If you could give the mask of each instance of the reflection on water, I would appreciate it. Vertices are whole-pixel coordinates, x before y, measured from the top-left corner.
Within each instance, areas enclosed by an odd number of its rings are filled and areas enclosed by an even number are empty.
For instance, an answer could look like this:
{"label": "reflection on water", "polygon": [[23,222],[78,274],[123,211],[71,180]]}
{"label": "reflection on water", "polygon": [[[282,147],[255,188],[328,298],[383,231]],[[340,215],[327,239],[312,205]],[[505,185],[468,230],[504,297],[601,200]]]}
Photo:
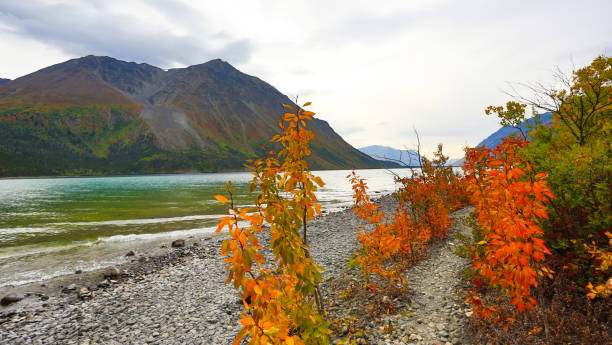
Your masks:
{"label": "reflection on water", "polygon": [[[225,211],[225,207],[213,200],[213,195],[222,193],[221,189],[229,179],[237,188],[235,196],[237,205],[251,205],[252,200],[248,193],[249,173],[216,173],[208,174],[59,178],[23,179],[0,179],[0,286],[36,280],[55,275],[68,273],[78,269],[85,270],[123,261],[121,253],[138,246],[149,245],[174,237],[184,237],[213,231],[220,215]],[[352,190],[346,176],[350,171],[316,171],[327,184],[316,193],[324,209],[332,211],[351,204]],[[385,170],[358,170],[359,174],[368,180],[371,193],[389,193],[394,190],[393,175]],[[409,169],[396,169],[395,173],[405,176],[411,174]]]}

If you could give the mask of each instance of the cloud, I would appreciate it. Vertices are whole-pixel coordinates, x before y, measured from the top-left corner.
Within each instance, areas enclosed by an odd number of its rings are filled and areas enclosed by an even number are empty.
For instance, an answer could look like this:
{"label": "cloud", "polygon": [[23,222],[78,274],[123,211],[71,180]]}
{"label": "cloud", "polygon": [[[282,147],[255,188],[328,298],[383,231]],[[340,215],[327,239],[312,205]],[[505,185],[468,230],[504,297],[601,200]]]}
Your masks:
{"label": "cloud", "polygon": [[245,63],[251,55],[252,46],[248,39],[240,38],[219,37],[219,32],[210,33],[214,44],[207,43],[205,32],[203,36],[194,34],[192,27],[181,28],[180,22],[197,23],[203,19],[195,15],[188,5],[177,2],[156,1],[150,5],[141,4],[129,11],[129,5],[125,4],[126,11],[117,13],[108,7],[125,5],[103,2],[50,3],[38,0],[25,2],[8,0],[0,3],[0,21],[13,33],[50,44],[72,56],[95,55],[107,55],[121,59],[145,62],[162,67],[197,64],[215,58],[221,58],[235,64]]}
{"label": "cloud", "polygon": [[410,28],[419,19],[411,14],[399,12],[383,15],[361,15],[347,18],[344,22],[340,24],[337,31],[345,36],[353,38],[363,38],[378,39]]}
{"label": "cloud", "polygon": [[341,128],[343,127],[336,128],[337,132],[342,135],[349,135],[365,131],[367,129],[366,128],[358,126],[350,126],[352,127]]}

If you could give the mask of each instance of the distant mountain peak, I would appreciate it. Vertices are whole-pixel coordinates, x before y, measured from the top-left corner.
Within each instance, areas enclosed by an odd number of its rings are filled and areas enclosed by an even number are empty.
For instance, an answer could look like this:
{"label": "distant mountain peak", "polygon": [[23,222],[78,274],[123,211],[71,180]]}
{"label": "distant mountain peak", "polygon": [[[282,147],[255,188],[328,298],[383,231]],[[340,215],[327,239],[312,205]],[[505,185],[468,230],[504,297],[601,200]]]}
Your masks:
{"label": "distant mountain peak", "polygon": [[401,162],[405,165],[410,166],[418,165],[419,161],[419,156],[417,152],[413,150],[402,150],[394,148],[388,146],[376,145],[372,145],[365,147],[359,148],[359,152],[360,151],[378,160],[391,161],[397,163]]}
{"label": "distant mountain peak", "polygon": [[[242,73],[228,62],[224,60],[218,58],[203,63],[190,66],[182,69],[182,70],[209,71],[219,72],[224,73]],[[181,70],[181,69],[173,69],[176,70]]]}
{"label": "distant mountain peak", "polygon": [[203,64],[218,64],[231,66],[227,61],[223,60],[220,58],[215,58],[217,59],[213,59]]}
{"label": "distant mountain peak", "polygon": [[[502,141],[502,139],[508,137],[513,134],[517,134],[521,131],[519,129],[511,127],[502,127],[490,135],[476,146],[480,147],[484,146],[488,148],[496,148]],[[526,120],[519,126],[523,132],[527,135],[527,133],[530,129],[530,127],[534,126],[536,122],[536,118],[535,116]],[[553,120],[551,112],[540,114],[536,117],[544,124],[548,124]]]}

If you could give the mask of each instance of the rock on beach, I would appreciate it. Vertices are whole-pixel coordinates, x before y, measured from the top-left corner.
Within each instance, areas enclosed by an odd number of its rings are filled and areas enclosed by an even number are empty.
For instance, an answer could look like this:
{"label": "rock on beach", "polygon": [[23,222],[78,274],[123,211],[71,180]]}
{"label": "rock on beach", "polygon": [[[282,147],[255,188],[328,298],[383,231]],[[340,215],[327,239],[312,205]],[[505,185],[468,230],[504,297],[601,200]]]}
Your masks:
{"label": "rock on beach", "polygon": [[25,298],[25,294],[21,292],[12,292],[3,297],[0,301],[0,305],[5,306],[18,302],[24,299]]}

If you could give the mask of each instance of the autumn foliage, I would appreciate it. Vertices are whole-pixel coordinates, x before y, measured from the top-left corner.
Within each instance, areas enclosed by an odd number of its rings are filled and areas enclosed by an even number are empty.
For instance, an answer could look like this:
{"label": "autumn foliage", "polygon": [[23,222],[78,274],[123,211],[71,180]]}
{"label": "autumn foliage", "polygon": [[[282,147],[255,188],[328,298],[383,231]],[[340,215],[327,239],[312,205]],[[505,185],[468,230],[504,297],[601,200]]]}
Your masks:
{"label": "autumn foliage", "polygon": [[[218,226],[217,232],[227,227],[230,237],[222,243],[222,255],[227,256],[225,260],[229,274],[227,282],[232,282],[235,289],[240,290],[243,297],[244,310],[241,317],[242,328],[233,344],[238,344],[248,335],[250,344],[329,344],[327,323],[322,314],[322,302],[317,288],[321,278],[320,269],[309,255],[307,243],[307,222],[322,211],[314,193],[324,182],[309,171],[305,158],[310,154],[309,143],[315,136],[307,127],[307,122],[313,119],[314,113],[300,108],[294,110],[292,106],[285,105],[291,112],[285,113],[279,123],[282,133],[273,137],[271,141],[280,145],[281,149],[278,153],[271,152],[269,157],[251,161],[248,166],[252,173],[251,192],[258,190],[255,208],[235,208],[232,199],[231,183],[225,188],[231,198],[216,196],[218,201],[229,204],[229,216],[223,217]],[[273,260],[267,261],[263,254],[264,249],[257,235],[265,231],[270,233],[270,244],[268,249],[273,255]]]}
{"label": "autumn foliage", "polygon": [[[395,177],[399,187],[394,194],[398,204],[394,211],[386,214],[369,197],[367,182],[354,172],[348,175],[353,190],[354,212],[364,223],[356,230],[360,245],[352,260],[362,271],[364,292],[387,296],[389,291],[406,291],[404,276],[407,269],[423,257],[429,244],[445,237],[453,223],[451,212],[470,203],[475,208],[470,220],[473,231],[472,239],[465,237],[463,251],[472,261],[470,273],[475,287],[468,295],[483,334],[494,342],[507,343],[511,338],[509,324],[516,326],[515,336],[539,343],[539,332],[545,335],[546,343],[573,343],[598,339],[612,339],[609,307],[612,294],[612,192],[612,147],[609,140],[612,129],[612,58],[600,56],[590,65],[574,72],[571,79],[564,80],[565,90],[536,90],[537,97],[528,104],[512,101],[504,107],[488,107],[485,113],[499,115],[502,125],[518,128],[524,122],[527,105],[550,111],[554,120],[551,126],[538,125],[531,131],[521,130],[520,137],[505,138],[496,148],[467,148],[463,176],[448,167],[440,145],[432,160],[419,157],[420,168],[407,177]],[[229,204],[229,215],[221,220],[218,231],[227,228],[231,237],[222,244],[229,274],[228,279],[243,295],[242,329],[233,343],[237,344],[248,335],[249,344],[327,344],[329,331],[318,288],[321,279],[320,270],[308,253],[307,222],[322,211],[314,193],[324,182],[309,171],[305,159],[310,154],[309,143],[315,136],[306,128],[314,113],[299,109],[284,115],[279,125],[283,132],[272,139],[282,150],[248,164],[253,176],[251,191],[258,190],[255,209],[234,208],[230,183],[226,188],[230,198],[217,196],[218,201]],[[269,249],[274,260],[266,260],[257,234],[265,231],[271,234]],[[539,103],[548,96],[550,103]]]}
{"label": "autumn foliage", "polygon": [[[478,218],[478,224],[485,238],[473,247],[472,264],[479,280],[484,280],[487,284],[498,287],[511,299],[511,303],[521,311],[533,308],[537,303],[531,294],[530,289],[538,286],[538,276],[548,271],[542,264],[544,257],[550,252],[541,238],[543,232],[538,224],[540,219],[548,217],[545,204],[553,197],[546,183],[546,173],[534,174],[529,164],[523,161],[517,151],[527,143],[523,140],[515,138],[505,140],[494,150],[483,148],[469,149],[466,153],[466,162],[464,166],[470,198]],[[487,317],[491,310],[482,307],[479,299],[472,298],[476,311]]]}
{"label": "autumn foliage", "polygon": [[[448,217],[451,211],[466,204],[465,192],[460,177],[445,165],[447,158],[442,153],[442,149],[440,145],[433,161],[421,157],[422,167],[419,171],[413,171],[412,176],[404,178],[396,176],[396,181],[401,186],[394,194],[399,203],[390,220],[379,210],[379,206],[374,204],[367,193],[367,183],[354,172],[348,176],[354,192],[354,213],[364,221],[364,225],[357,229],[361,247],[353,260],[358,263],[364,276],[365,286],[377,290],[377,282],[385,284],[382,288],[388,288],[395,284],[405,288],[403,276],[407,269],[422,257],[428,244],[433,239],[443,237],[451,227],[453,221]],[[374,282],[370,282],[371,274],[377,278]]]}

